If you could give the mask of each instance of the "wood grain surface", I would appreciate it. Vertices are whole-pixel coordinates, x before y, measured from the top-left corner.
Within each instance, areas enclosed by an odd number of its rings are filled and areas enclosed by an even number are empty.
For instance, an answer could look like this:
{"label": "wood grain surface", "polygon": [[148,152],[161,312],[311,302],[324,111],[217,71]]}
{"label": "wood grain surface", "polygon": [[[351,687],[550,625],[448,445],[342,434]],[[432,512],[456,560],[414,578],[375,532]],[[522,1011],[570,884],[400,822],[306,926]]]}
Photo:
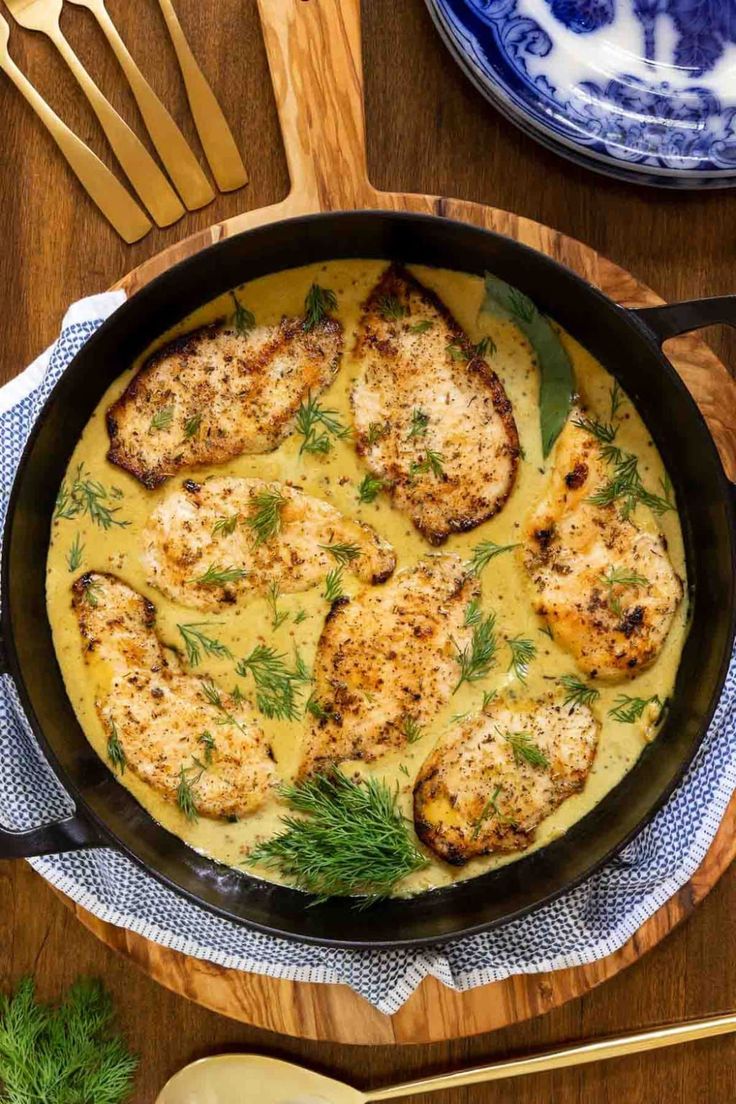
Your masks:
{"label": "wood grain surface", "polygon": [[[529,143],[491,112],[454,70],[438,44],[419,0],[397,4],[374,0],[364,6],[364,47],[367,75],[368,163],[373,183],[381,188],[466,196],[518,211],[587,241],[639,275],[668,299],[733,290],[733,231],[728,228],[736,197],[671,195],[628,189],[576,170]],[[366,1051],[294,1042],[234,1025],[168,994],[109,955],[65,913],[26,867],[5,865],[0,872],[0,974],[4,982],[35,968],[44,992],[54,993],[82,968],[102,974],[117,997],[132,1040],[144,1057],[135,1100],[151,1101],[164,1076],[188,1058],[228,1045],[295,1055],[365,1086],[533,1045],[736,1005],[730,911],[736,901],[733,876],[728,876],[684,928],[640,964],[586,998],[531,1023],[471,1041],[400,1050],[375,1045]],[[118,243],[82,198],[45,137],[7,87],[1,85],[3,129],[0,198],[4,239],[0,268],[6,315],[2,367],[7,379],[52,337],[67,301],[115,282],[128,269],[190,232],[245,209],[282,199],[287,183],[254,4],[235,0],[179,1],[181,16],[230,118],[253,173],[251,190],[223,198],[172,232],[155,234],[133,250]],[[733,1043],[719,1042],[670,1055],[631,1059],[616,1065],[541,1077],[528,1084],[467,1089],[470,1098],[493,1101],[645,1099],[731,1101],[735,1090]],[[111,10],[157,87],[194,141],[177,76],[152,0],[141,0],[133,7],[110,1]],[[16,34],[14,52],[72,124],[103,153],[95,127],[44,42]],[[66,21],[69,33],[111,97],[131,121],[135,117],[118,75],[90,23],[72,11]],[[715,335],[720,354],[734,362],[734,341]]]}

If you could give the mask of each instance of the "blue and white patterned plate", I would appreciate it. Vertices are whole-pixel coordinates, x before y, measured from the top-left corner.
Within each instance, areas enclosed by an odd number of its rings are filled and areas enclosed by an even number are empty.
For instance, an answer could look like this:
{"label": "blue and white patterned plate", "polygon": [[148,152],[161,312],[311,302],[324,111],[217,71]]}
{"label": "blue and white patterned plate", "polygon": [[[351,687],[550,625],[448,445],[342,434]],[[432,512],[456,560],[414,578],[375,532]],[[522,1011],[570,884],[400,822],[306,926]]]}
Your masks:
{"label": "blue and white patterned plate", "polygon": [[457,62],[488,99],[523,130],[552,149],[590,168],[637,183],[683,188],[736,187],[736,0],[426,0],[430,13]]}

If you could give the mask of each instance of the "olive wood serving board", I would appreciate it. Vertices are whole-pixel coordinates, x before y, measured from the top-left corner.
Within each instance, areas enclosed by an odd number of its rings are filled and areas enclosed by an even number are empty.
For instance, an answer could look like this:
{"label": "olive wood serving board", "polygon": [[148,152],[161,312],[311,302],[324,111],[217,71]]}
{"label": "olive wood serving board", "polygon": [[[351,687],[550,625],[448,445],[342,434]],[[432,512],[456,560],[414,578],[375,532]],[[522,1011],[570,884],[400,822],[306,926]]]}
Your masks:
{"label": "olive wood serving board", "polygon": [[[259,0],[259,7],[292,186],[285,200],[215,225],[163,251],[120,280],[118,286],[131,295],[165,269],[223,238],[278,219],[322,211],[363,208],[424,212],[468,222],[514,238],[568,266],[622,305],[637,307],[659,303],[663,300],[629,273],[581,243],[533,221],[481,204],[436,196],[376,191],[367,178],[359,0]],[[460,994],[427,977],[395,1016],[383,1015],[344,985],[291,982],[233,970],[183,955],[101,920],[64,897],[82,923],[102,941],[170,990],[224,1015],[269,1030],[303,1038],[361,1044],[420,1044],[483,1033],[538,1015],[579,996],[618,973],[663,939],[703,899],[736,855],[736,801],[734,797],[707,856],[696,874],[621,949],[596,963],[549,973],[517,976]],[[729,477],[736,480],[736,385],[725,367],[697,335],[671,339],[666,350],[708,421]]]}

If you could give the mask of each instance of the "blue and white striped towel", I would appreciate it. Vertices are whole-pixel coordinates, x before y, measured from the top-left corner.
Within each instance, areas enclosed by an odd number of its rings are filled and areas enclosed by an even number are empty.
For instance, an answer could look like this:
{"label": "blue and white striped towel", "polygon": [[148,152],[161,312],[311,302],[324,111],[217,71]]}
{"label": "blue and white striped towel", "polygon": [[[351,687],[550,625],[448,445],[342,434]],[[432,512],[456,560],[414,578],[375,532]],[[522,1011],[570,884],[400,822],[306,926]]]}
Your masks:
{"label": "blue and white striped towel", "polygon": [[[428,974],[461,991],[515,974],[548,971],[598,960],[621,946],[695,872],[709,848],[736,785],[736,728],[733,705],[736,694],[736,665],[732,662],[725,691],[707,736],[684,782],[648,828],[616,859],[581,886],[542,909],[499,930],[439,946],[414,950],[364,952],[328,949],[284,941],[247,930],[202,910],[157,883],[115,850],[94,850],[33,860],[32,866],[47,880],[98,917],[190,955],[230,967],[285,979],[348,984],[385,1014],[395,1012]],[[69,362],[103,319],[121,304],[122,294],[114,293],[86,299],[69,309],[57,344],[24,373],[0,391],[0,432],[2,437],[0,521],[4,519],[8,498],[23,445],[42,404]],[[11,680],[0,680],[0,822],[14,829],[32,828],[71,810],[70,802],[42,759],[21,710]]]}

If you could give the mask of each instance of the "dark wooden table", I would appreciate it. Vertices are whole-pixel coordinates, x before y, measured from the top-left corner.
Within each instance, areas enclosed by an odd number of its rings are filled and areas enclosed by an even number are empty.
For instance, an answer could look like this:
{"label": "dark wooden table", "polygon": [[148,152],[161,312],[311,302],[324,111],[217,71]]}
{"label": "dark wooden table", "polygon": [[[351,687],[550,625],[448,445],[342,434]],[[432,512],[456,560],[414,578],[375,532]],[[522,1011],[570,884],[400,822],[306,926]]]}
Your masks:
{"label": "dark wooden table", "polygon": [[[367,0],[363,7],[370,174],[377,187],[461,196],[522,213],[584,240],[629,269],[668,299],[736,291],[736,193],[680,194],[632,188],[580,170],[530,142],[487,106],[455,68],[436,36],[421,0]],[[220,1018],[166,992],[94,941],[25,863],[0,863],[0,989],[7,990],[23,973],[34,973],[43,996],[56,997],[80,972],[101,976],[113,993],[127,1037],[141,1059],[134,1104],[150,1104],[166,1078],[190,1059],[229,1049],[251,1050],[298,1059],[366,1087],[513,1051],[736,1007],[736,874],[726,875],[691,921],[638,964],[591,995],[545,1017],[495,1035],[431,1047],[366,1049],[304,1043],[254,1030]],[[181,18],[232,124],[252,174],[252,185],[130,249],[114,236],[83,195],[47,135],[8,83],[0,80],[0,296],[3,311],[1,379],[9,379],[54,338],[67,303],[110,285],[120,275],[165,246],[211,222],[282,197],[288,184],[254,0],[177,0]],[[736,1042],[720,1040],[679,1050],[500,1085],[463,1090],[463,1100],[505,1104],[697,1102],[728,1104],[736,1097]],[[109,0],[109,9],[156,88],[196,145],[180,79],[155,0]],[[98,126],[71,77],[46,39],[14,30],[11,45],[15,57],[65,119],[110,163]],[[112,101],[135,126],[138,122],[131,96],[90,14],[72,8],[63,17],[68,35]],[[736,365],[736,335],[714,332],[711,341],[728,364]]]}

